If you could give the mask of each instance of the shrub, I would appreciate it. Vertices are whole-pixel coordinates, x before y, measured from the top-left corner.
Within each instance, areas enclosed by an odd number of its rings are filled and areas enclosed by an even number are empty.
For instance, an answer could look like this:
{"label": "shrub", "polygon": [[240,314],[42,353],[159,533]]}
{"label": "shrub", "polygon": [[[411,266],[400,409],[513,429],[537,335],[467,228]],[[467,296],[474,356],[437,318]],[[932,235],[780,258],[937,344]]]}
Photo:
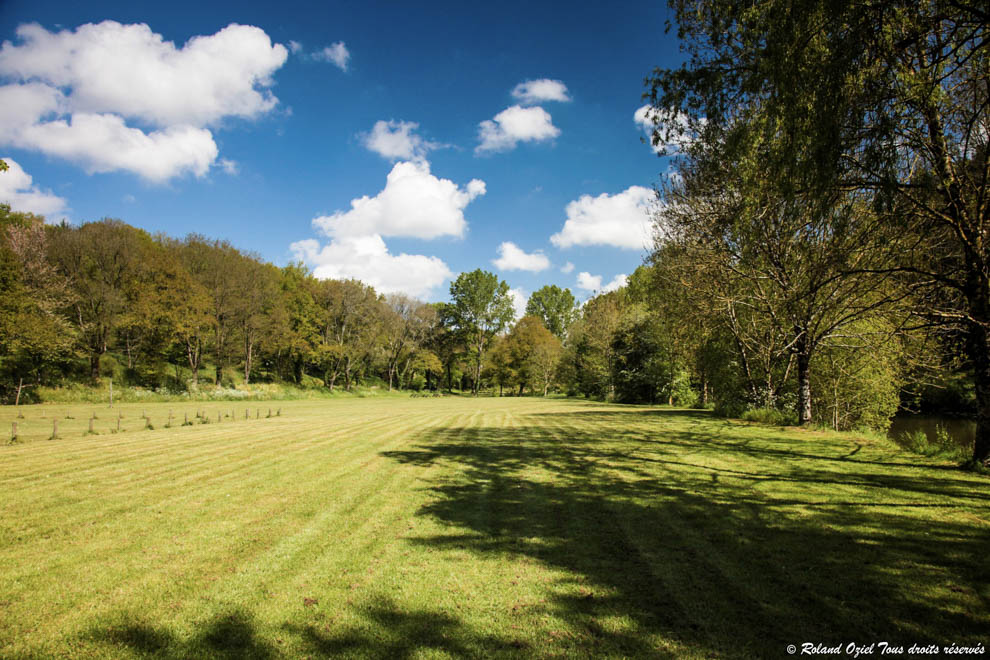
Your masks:
{"label": "shrub", "polygon": [[796,421],[793,415],[784,411],[772,408],[757,408],[744,411],[741,416],[744,421],[748,421],[781,426],[794,424]]}

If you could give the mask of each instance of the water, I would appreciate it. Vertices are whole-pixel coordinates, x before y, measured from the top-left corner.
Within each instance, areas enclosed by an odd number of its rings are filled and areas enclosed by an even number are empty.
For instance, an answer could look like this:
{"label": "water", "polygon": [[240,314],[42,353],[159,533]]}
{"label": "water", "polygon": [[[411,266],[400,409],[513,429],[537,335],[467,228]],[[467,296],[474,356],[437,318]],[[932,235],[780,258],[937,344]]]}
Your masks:
{"label": "water", "polygon": [[976,426],[976,420],[962,418],[915,415],[896,416],[892,421],[887,437],[894,438],[905,433],[911,433],[918,430],[924,431],[930,442],[935,440],[937,428],[941,427],[945,429],[951,438],[963,448],[971,451],[975,440]]}

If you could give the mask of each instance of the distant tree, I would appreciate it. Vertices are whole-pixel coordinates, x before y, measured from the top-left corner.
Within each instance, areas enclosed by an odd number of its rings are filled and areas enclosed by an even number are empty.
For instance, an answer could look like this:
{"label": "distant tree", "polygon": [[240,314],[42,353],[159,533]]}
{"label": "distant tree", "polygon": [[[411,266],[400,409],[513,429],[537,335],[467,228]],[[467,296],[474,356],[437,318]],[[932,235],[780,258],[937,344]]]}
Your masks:
{"label": "distant tree", "polygon": [[514,313],[513,303],[508,284],[500,280],[493,274],[479,269],[474,271],[460,274],[450,287],[451,303],[449,310],[453,325],[461,331],[474,360],[474,373],[473,394],[478,395],[481,379],[481,373],[485,352],[493,337],[504,330],[512,320]]}
{"label": "distant tree", "polygon": [[[21,378],[33,376],[37,383],[45,370],[63,364],[71,357],[75,337],[73,327],[63,314],[69,300],[68,280],[54,268],[48,257],[49,242],[43,218],[29,213],[12,212],[8,204],[0,204],[0,369],[16,383]],[[0,384],[1,393],[8,382],[6,378]]]}
{"label": "distant tree", "polygon": [[89,355],[91,379],[95,382],[100,378],[100,358],[107,352],[115,333],[127,310],[128,289],[136,283],[136,276],[140,261],[142,232],[118,220],[107,219],[85,224],[76,229],[62,224],[51,234],[53,259],[63,277],[68,279],[72,296],[71,317],[76,326],[81,347]]}
{"label": "distant tree", "polygon": [[563,340],[569,327],[578,316],[579,312],[576,299],[568,288],[562,289],[555,285],[547,285],[534,292],[530,297],[527,303],[525,312],[527,316],[535,316],[541,319],[545,327],[559,339]]}

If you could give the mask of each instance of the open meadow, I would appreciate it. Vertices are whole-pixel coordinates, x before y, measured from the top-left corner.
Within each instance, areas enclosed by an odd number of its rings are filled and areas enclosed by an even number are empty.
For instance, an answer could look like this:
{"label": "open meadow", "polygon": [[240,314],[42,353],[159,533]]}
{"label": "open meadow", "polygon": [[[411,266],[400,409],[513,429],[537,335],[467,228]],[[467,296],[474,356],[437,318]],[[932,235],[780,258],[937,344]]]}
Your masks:
{"label": "open meadow", "polygon": [[[561,400],[444,397],[224,403],[27,406],[0,409],[3,430],[18,422],[20,442],[0,447],[0,657],[494,657],[782,657],[788,644],[990,644],[990,478],[900,451],[884,440],[762,426],[712,417],[704,412]],[[59,420],[58,438],[49,441],[54,417]]]}

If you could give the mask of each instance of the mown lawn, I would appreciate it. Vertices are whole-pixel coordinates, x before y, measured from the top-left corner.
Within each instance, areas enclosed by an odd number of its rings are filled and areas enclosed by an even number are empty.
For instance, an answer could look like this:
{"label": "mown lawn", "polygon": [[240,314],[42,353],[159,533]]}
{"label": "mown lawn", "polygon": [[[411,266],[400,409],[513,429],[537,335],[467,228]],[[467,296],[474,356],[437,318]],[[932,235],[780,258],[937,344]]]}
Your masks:
{"label": "mown lawn", "polygon": [[[457,398],[276,402],[270,403],[126,405],[121,433],[114,433],[117,413],[95,406],[24,407],[19,421],[12,409],[0,409],[0,423],[20,422],[24,442],[0,448],[0,657],[492,657],[786,657],[787,644],[990,644],[990,479],[851,436],[777,429],[712,418],[706,413],[557,400]],[[213,423],[179,426],[199,408]],[[60,418],[60,439],[47,440],[53,415]],[[156,430],[140,430],[146,411]],[[85,434],[93,411],[95,435]],[[163,429],[170,408],[175,426]]]}

